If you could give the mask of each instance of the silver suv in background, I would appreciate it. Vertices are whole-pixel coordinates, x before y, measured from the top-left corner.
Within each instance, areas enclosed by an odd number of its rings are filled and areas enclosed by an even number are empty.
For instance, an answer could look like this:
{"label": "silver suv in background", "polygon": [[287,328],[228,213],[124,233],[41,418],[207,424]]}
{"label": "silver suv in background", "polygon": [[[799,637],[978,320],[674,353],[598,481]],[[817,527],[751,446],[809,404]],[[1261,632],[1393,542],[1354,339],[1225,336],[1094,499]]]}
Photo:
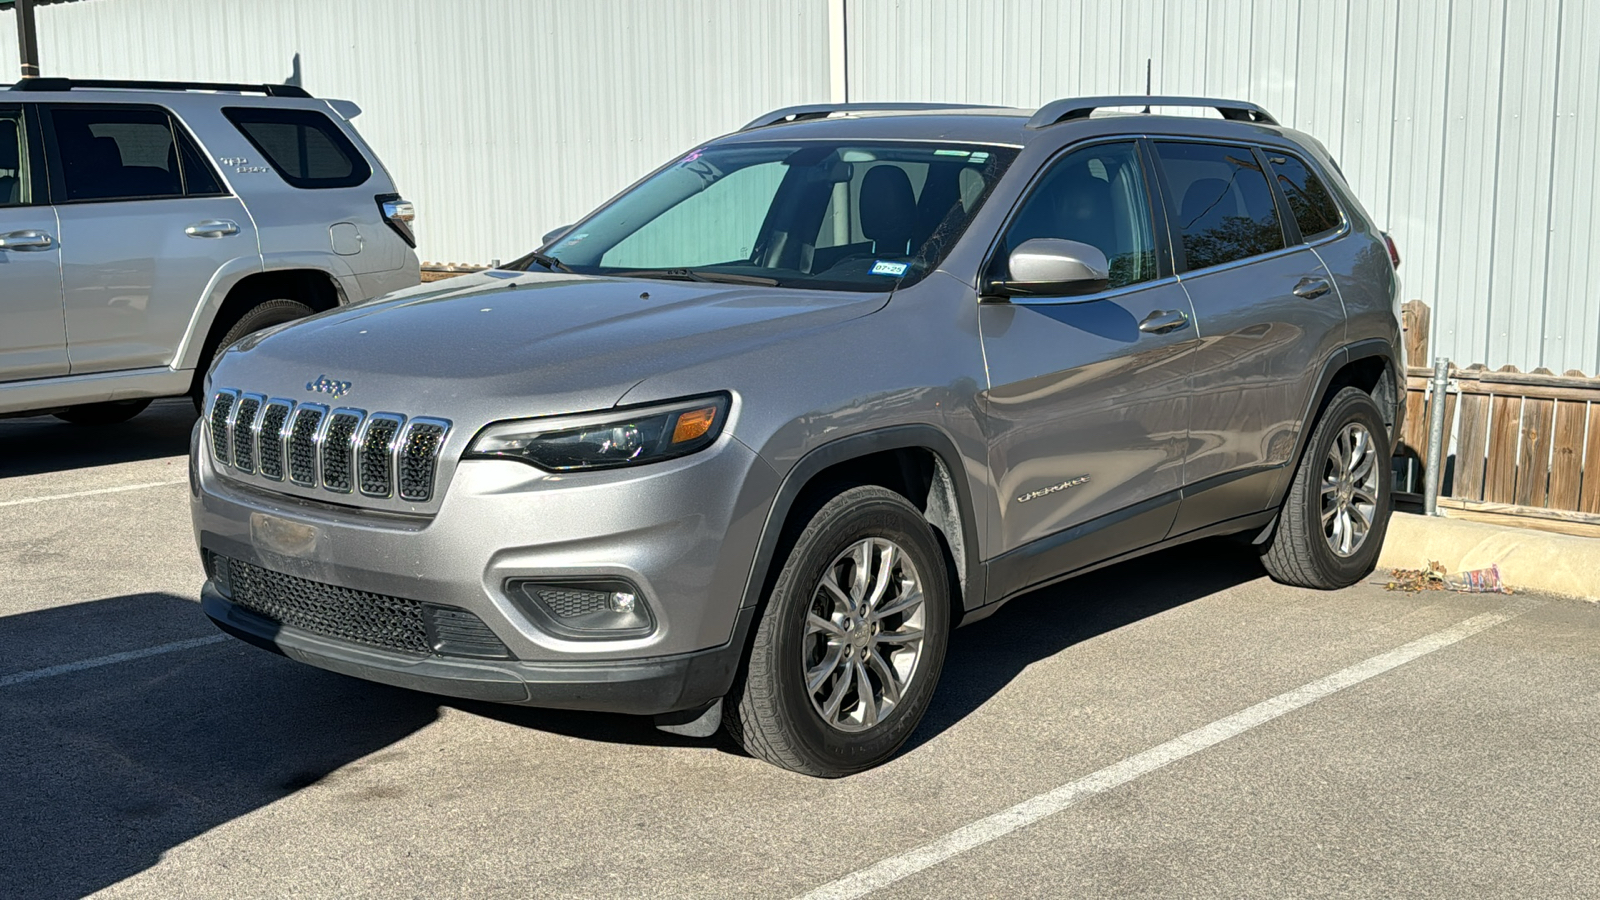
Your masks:
{"label": "silver suv in background", "polygon": [[[303,662],[380,682],[481,700],[654,715],[662,727],[704,736],[722,724],[750,754],[799,772],[836,777],[883,762],[909,737],[932,699],[953,626],[985,617],[1015,596],[1088,570],[1213,534],[1245,533],[1275,579],[1315,589],[1350,585],[1373,569],[1390,510],[1389,451],[1401,417],[1402,364],[1394,253],[1317,140],[1281,126],[1256,105],[1234,101],[1138,97],[1061,100],[1038,109],[824,106],[780,110],[682,155],[511,266],[424,287],[242,340],[217,361],[191,457],[193,520],[207,575],[202,608],[225,631]],[[1096,114],[1145,105],[1213,107],[1223,118]]]}
{"label": "silver suv in background", "polygon": [[130,419],[157,397],[196,393],[215,352],[252,331],[419,283],[410,207],[350,121],[360,110],[348,101],[316,99],[297,86],[76,80],[34,77],[0,92],[0,416],[51,412],[71,422],[104,424]]}

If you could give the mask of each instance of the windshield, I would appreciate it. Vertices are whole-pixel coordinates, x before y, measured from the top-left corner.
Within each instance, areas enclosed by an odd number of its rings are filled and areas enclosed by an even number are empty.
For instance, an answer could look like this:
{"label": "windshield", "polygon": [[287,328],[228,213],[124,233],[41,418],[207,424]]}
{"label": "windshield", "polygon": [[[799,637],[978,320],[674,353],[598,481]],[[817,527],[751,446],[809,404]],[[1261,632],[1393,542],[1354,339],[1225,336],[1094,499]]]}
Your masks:
{"label": "windshield", "polygon": [[511,265],[515,269],[547,264],[577,273],[687,279],[877,292],[916,280],[938,265],[1016,154],[1010,148],[891,142],[849,144],[807,141],[732,145],[697,149],[643,182],[544,248],[546,256],[533,254]]}

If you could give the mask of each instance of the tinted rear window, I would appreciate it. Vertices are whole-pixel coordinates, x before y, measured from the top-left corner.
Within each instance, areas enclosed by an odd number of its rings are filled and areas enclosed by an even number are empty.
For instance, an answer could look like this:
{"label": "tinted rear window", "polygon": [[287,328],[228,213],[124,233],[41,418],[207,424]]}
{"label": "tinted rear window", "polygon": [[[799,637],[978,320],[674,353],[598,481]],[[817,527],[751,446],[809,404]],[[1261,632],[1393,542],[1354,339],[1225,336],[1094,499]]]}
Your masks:
{"label": "tinted rear window", "polygon": [[1304,239],[1311,240],[1336,231],[1343,223],[1340,209],[1320,178],[1301,160],[1269,150],[1268,155],[1275,176]]}
{"label": "tinted rear window", "polygon": [[372,173],[360,153],[338,127],[325,114],[312,110],[253,108],[225,108],[224,113],[287,183],[295,187],[308,189],[350,187],[364,183]]}
{"label": "tinted rear window", "polygon": [[1283,248],[1286,244],[1270,186],[1251,148],[1238,146],[1162,142],[1155,144],[1167,182],[1175,203],[1176,225],[1181,234],[1188,267],[1193,270],[1226,263]]}

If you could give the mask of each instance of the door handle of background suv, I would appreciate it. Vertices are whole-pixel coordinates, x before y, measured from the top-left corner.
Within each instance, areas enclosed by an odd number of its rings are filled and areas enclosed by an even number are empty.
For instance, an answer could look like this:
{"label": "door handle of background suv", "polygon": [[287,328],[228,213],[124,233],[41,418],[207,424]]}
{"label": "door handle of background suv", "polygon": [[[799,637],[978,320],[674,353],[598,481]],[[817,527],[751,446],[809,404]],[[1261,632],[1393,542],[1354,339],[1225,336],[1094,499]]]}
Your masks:
{"label": "door handle of background suv", "polygon": [[1328,293],[1332,288],[1327,280],[1308,276],[1300,280],[1292,291],[1296,296],[1306,299],[1313,299]]}
{"label": "door handle of background suv", "polygon": [[1168,311],[1158,310],[1150,313],[1138,326],[1140,331],[1153,334],[1162,334],[1188,326],[1189,318],[1184,312],[1176,310]]}
{"label": "door handle of background suv", "polygon": [[188,225],[184,233],[192,237],[207,238],[218,238],[238,233],[239,227],[237,223],[227,220],[207,220]]}
{"label": "door handle of background suv", "polygon": [[0,234],[0,250],[38,251],[51,249],[54,245],[54,238],[47,233],[36,230],[26,230]]}

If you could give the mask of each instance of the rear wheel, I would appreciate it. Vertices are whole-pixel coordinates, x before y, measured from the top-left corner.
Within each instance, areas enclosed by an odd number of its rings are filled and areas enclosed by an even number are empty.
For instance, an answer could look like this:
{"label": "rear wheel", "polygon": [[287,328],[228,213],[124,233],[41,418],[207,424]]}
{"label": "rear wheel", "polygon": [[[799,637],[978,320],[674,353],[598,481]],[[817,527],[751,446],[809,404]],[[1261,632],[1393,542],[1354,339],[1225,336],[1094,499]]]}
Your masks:
{"label": "rear wheel", "polygon": [[134,399],[136,400],[113,401],[75,406],[54,414],[56,418],[73,424],[84,425],[110,425],[123,423],[135,417],[150,405],[151,399]]}
{"label": "rear wheel", "polygon": [[312,308],[298,301],[280,298],[264,301],[249,309],[228,329],[202,362],[192,394],[197,411],[203,407],[204,399],[201,395],[205,376],[210,370],[221,352],[251,333],[273,326],[296,320],[313,314]]}
{"label": "rear wheel", "polygon": [[1355,583],[1373,570],[1384,539],[1391,509],[1388,432],[1377,404],[1370,395],[1353,386],[1341,389],[1328,404],[1308,443],[1262,560],[1271,577],[1283,583],[1317,589],[1338,589]]}
{"label": "rear wheel", "polygon": [[846,490],[822,506],[799,535],[782,568],[757,629],[747,670],[731,696],[725,724],[733,738],[754,756],[790,770],[821,777],[837,777],[868,769],[890,758],[908,738],[931,701],[942,666],[949,629],[950,597],[943,554],[930,526],[905,498],[881,487],[865,486]]}

